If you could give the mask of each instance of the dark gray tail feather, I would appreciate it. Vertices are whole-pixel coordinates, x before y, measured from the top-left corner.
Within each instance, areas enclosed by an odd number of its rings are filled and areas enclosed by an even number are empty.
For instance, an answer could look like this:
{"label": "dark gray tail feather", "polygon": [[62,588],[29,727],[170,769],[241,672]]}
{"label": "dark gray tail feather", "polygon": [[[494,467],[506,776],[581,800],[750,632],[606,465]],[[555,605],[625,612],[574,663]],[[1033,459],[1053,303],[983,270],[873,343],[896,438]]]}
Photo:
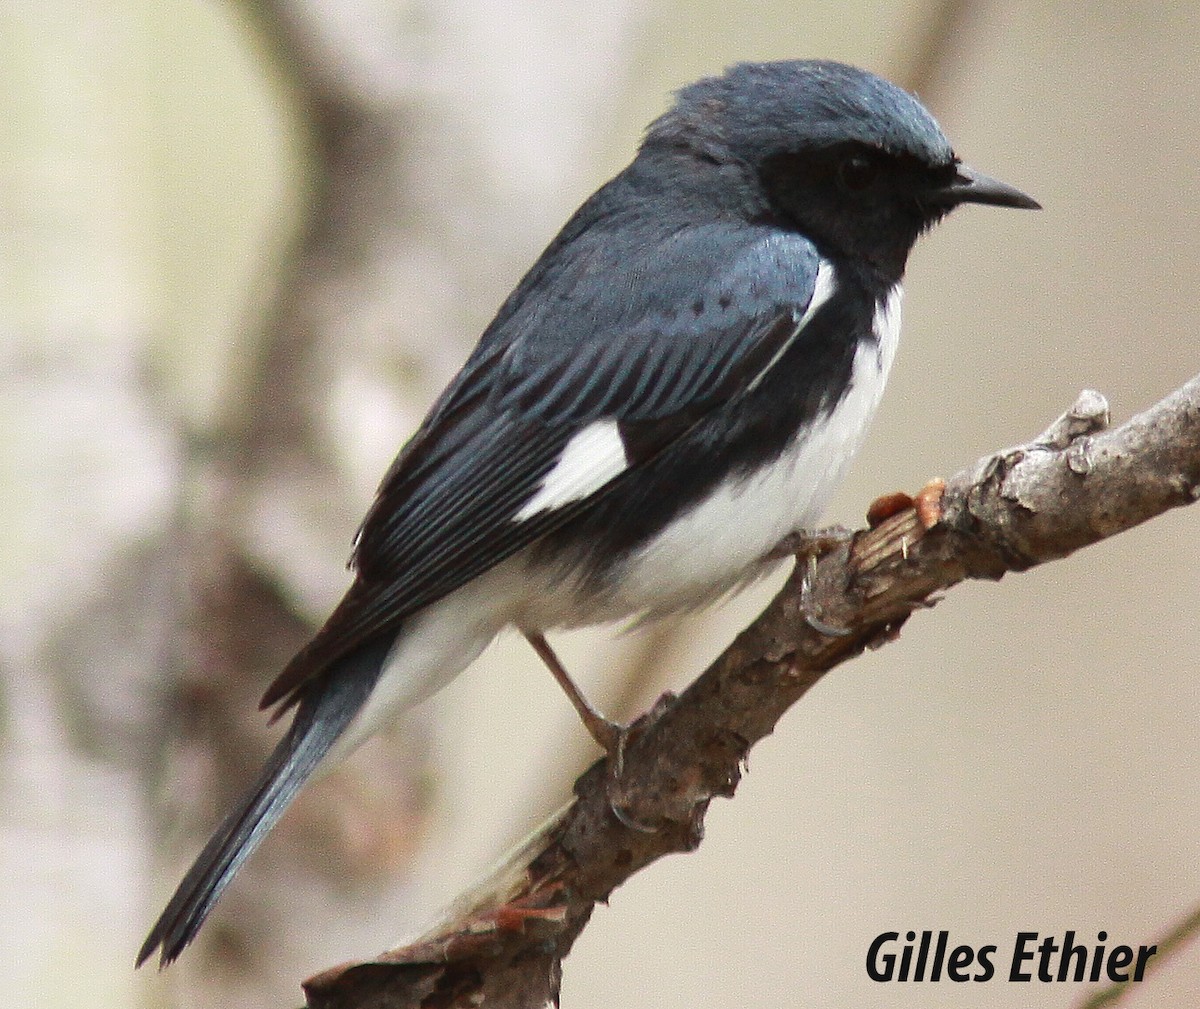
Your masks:
{"label": "dark gray tail feather", "polygon": [[161,946],[160,968],[172,962],[192,940],[227,885],[243,863],[274,825],[370,695],[379,677],[393,638],[389,637],[381,641],[367,644],[343,659],[310,686],[297,708],[292,724],[271,755],[252,789],[222,823],[187,873],[142,946],[136,961],[139,967]]}

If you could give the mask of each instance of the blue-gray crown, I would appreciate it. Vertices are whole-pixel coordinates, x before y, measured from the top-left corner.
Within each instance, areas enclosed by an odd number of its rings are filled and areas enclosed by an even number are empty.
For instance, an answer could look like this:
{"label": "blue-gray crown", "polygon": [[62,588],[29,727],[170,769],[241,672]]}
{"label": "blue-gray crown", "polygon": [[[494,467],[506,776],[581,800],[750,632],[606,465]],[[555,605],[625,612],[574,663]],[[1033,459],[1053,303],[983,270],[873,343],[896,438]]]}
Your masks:
{"label": "blue-gray crown", "polygon": [[782,150],[808,148],[855,141],[915,157],[930,165],[948,164],[954,156],[950,145],[934,118],[915,97],[875,74],[837,62],[812,60],[735,64],[723,76],[703,79],[678,91],[675,106],[650,127],[645,143],[693,146],[712,156],[731,156],[752,161]]}

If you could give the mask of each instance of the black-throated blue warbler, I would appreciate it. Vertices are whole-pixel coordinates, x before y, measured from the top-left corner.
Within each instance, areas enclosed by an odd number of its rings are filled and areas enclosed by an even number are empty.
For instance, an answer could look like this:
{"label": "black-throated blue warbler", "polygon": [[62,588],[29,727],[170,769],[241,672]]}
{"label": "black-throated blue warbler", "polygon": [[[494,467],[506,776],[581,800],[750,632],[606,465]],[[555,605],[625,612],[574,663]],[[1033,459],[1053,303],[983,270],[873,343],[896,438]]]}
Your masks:
{"label": "black-throated blue warbler", "polygon": [[389,717],[436,691],[469,664],[498,632],[511,625],[525,634],[562,683],[593,734],[612,754],[622,732],[586,706],[542,637],[551,628],[650,618],[704,605],[761,574],[772,550],[787,534],[813,526],[859,444],[880,399],[900,333],[901,276],[915,239],[962,202],[1036,209],[1029,196],[962,165],[934,119],[914,97],[871,73],[828,61],[743,64],[680,90],[673,108],[651,125],[633,163],[583,204],[504,303],[472,354],[392,465],[359,532],[353,557],[355,581],[328,621],[267,690],[262,705],[295,710],[293,722],[248,795],[221,825],[180,885],[140,951],[139,964],[160,948],[163,964],[180,955],[231,878],[320,763],[344,756]]}

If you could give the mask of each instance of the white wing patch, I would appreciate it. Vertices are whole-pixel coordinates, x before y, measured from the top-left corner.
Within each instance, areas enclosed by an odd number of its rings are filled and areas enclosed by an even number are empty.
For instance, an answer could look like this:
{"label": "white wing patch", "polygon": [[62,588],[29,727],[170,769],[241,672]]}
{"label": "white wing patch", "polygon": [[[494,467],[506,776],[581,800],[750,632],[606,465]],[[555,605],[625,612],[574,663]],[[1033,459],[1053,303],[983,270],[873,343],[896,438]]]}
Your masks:
{"label": "white wing patch", "polygon": [[781,346],[762,370],[747,386],[747,392],[755,389],[790,347],[802,330],[819,308],[823,306],[832,296],[836,289],[836,277],[833,265],[822,257],[819,261],[812,295],[804,312],[796,321],[795,329],[787,341]]}
{"label": "white wing patch", "polygon": [[544,478],[538,490],[513,517],[513,521],[524,521],[542,512],[553,510],[591,495],[627,469],[628,460],[616,419],[604,419],[590,424],[575,434],[567,443],[555,466]]}

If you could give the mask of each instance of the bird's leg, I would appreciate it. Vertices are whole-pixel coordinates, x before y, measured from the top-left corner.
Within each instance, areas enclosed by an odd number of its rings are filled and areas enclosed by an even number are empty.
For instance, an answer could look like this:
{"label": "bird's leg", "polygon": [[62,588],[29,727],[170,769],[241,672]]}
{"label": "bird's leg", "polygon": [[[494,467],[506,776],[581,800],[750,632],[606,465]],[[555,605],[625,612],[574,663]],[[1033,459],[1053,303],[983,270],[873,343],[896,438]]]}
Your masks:
{"label": "bird's leg", "polygon": [[619,763],[622,756],[627,728],[608,719],[591,705],[575,684],[542,634],[525,631],[524,636],[554,677],[574,707],[587,730],[608,755]]}
{"label": "bird's leg", "polygon": [[592,706],[574,683],[542,634],[524,631],[524,636],[555,678],[571,702],[588,731],[609,757],[609,772],[606,793],[610,808],[616,818],[629,829],[644,833],[655,833],[655,828],[642,823],[630,815],[613,795],[614,789],[618,789],[623,771],[624,753],[630,727],[609,720]]}

